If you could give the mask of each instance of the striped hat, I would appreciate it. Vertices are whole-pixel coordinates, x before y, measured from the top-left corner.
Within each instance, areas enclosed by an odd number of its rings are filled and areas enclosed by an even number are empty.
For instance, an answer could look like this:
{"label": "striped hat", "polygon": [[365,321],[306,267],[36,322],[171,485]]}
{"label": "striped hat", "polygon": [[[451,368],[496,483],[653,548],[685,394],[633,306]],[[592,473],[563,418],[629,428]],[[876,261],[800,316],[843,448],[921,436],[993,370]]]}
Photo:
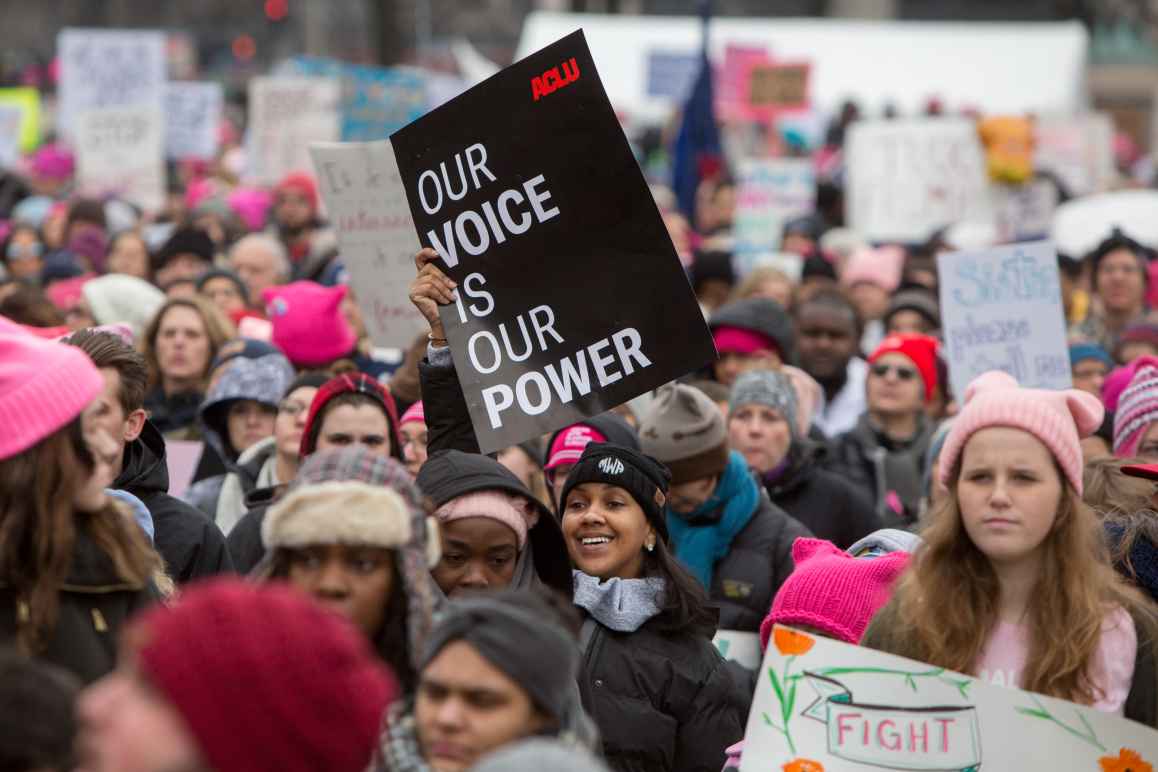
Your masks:
{"label": "striped hat", "polygon": [[1118,457],[1128,457],[1136,455],[1138,447],[1150,424],[1158,420],[1158,366],[1151,364],[1145,364],[1136,371],[1128,386],[1122,393],[1118,402],[1118,409],[1115,415],[1113,437],[1113,452]]}

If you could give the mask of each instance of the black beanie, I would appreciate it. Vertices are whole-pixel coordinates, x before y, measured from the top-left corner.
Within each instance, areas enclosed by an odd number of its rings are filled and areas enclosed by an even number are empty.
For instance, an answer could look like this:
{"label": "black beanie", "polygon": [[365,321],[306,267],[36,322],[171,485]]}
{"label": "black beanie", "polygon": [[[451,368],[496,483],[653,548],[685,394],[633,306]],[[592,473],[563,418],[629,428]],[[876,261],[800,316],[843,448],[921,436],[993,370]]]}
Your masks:
{"label": "black beanie", "polygon": [[671,475],[665,466],[651,457],[629,448],[609,443],[590,442],[585,448],[577,463],[568,475],[561,494],[561,514],[565,515],[568,494],[577,485],[589,482],[603,483],[621,488],[629,493],[644,511],[645,515],[661,539],[667,544],[669,538],[665,515],[666,496]]}

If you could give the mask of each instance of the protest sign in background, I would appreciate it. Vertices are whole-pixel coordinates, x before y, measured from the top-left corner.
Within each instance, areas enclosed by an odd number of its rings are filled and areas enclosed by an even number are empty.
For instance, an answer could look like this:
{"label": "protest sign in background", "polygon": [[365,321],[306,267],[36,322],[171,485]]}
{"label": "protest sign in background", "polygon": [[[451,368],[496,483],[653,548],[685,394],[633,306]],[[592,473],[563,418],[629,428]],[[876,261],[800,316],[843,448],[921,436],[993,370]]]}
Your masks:
{"label": "protest sign in background", "polygon": [[111,195],[123,198],[147,211],[156,211],[163,206],[165,194],[163,143],[163,120],[160,110],[150,107],[111,107],[84,111],[77,116],[76,139],[77,187],[82,194],[100,197]]}
{"label": "protest sign in background", "polygon": [[764,772],[783,769],[791,772],[888,770],[1108,770],[1145,769],[1158,762],[1158,731],[1118,716],[1060,700],[997,685],[921,663],[776,625],[764,659],[747,726],[740,772]]}
{"label": "protest sign in background", "polygon": [[182,496],[188,489],[195,474],[204,449],[204,443],[199,441],[173,440],[166,440],[165,444],[166,454],[166,462],[169,480],[169,494],[176,497]]}
{"label": "protest sign in background", "polygon": [[1059,202],[1058,188],[1049,180],[1037,178],[1020,185],[994,184],[991,188],[993,199],[993,211],[999,242],[1007,242],[1046,238],[1049,234],[1054,214]]}
{"label": "protest sign in background", "polygon": [[311,142],[334,142],[340,138],[340,85],[337,79],[314,77],[256,77],[249,81],[249,133],[247,147],[250,175],[263,184],[275,184],[289,172],[310,170],[311,166],[308,147]]}
{"label": "protest sign in background", "polygon": [[803,110],[809,107],[808,88],[811,66],[807,63],[787,63],[772,62],[755,64],[748,71],[746,92],[749,105],[755,113],[762,114],[769,117],[782,110]]}
{"label": "protest sign in background", "polygon": [[654,50],[647,52],[646,95],[650,97],[661,97],[683,102],[689,94],[700,68],[701,58],[698,54],[675,51],[662,51]]}
{"label": "protest sign in background", "polygon": [[1060,252],[1076,259],[1082,258],[1110,235],[1115,228],[1119,228],[1129,236],[1152,248],[1158,248],[1158,190],[1122,190],[1070,200],[1058,206],[1054,214],[1049,235]]}
{"label": "protest sign in background", "polygon": [[311,147],[318,183],[331,221],[338,235],[344,265],[350,273],[352,286],[369,332],[375,344],[383,347],[408,348],[417,334],[428,329],[426,321],[409,300],[409,285],[415,275],[414,256],[421,248],[409,208],[397,163],[388,142],[315,144]]}
{"label": "protest sign in background", "polygon": [[741,160],[737,166],[737,192],[734,225],[735,253],[738,267],[742,273],[753,267],[760,256],[778,251],[780,247],[784,222],[793,217],[810,213],[815,209],[816,187],[814,166],[809,159],[765,158]]}
{"label": "protest sign in background", "polygon": [[0,88],[0,105],[14,107],[21,109],[21,119],[19,141],[19,148],[21,152],[31,152],[40,144],[40,129],[41,111],[40,96],[38,90],[33,87],[14,87],[12,88]]}
{"label": "protest sign in background", "polygon": [[81,112],[95,108],[144,106],[161,110],[166,79],[165,38],[163,31],[69,28],[60,32],[57,39],[57,51],[59,59],[59,98],[57,110],[57,127],[67,137],[73,137],[74,124]]}
{"label": "protest sign in background", "polygon": [[442,308],[442,318],[482,451],[494,451],[606,410],[710,362],[716,356],[712,341],[659,213],[604,91],[581,32],[577,32],[506,69],[394,134],[386,145],[395,158],[405,196],[388,198],[409,203],[397,217],[412,217],[419,242],[440,252],[444,269],[458,284],[458,302]]}
{"label": "protest sign in background", "polygon": [[23,118],[23,110],[17,105],[0,103],[0,168],[13,168],[20,157],[20,146],[21,126]]}
{"label": "protest sign in background", "polygon": [[357,65],[321,57],[298,57],[293,60],[293,66],[297,73],[305,76],[337,78],[341,85],[341,141],[366,141],[383,139],[424,114],[430,106],[427,91],[427,78],[423,72],[409,68],[386,68]]}
{"label": "protest sign in background", "polygon": [[165,145],[167,157],[171,159],[212,159],[217,153],[224,98],[221,84],[213,82],[182,81],[168,83],[165,92]]}
{"label": "protest sign in background", "polygon": [[723,629],[718,631],[713,639],[713,643],[724,659],[735,662],[743,667],[753,670],[760,666],[762,657],[758,633]]}
{"label": "protest sign in background", "polygon": [[944,346],[954,394],[961,399],[970,380],[990,370],[1001,370],[1015,377],[1022,386],[1061,389],[1072,387],[1056,253],[1052,243],[1043,241],[999,247],[981,251],[942,253],[937,257]]}
{"label": "protest sign in background", "polygon": [[963,220],[989,220],[989,194],[984,159],[974,123],[961,119],[939,118],[926,120],[858,121],[851,125],[845,147],[847,178],[845,194],[846,223],[869,240],[913,242],[924,241],[938,228]]}
{"label": "protest sign in background", "polygon": [[1083,196],[1108,190],[1116,173],[1113,151],[1114,126],[1110,116],[1102,112],[1072,116],[1042,116],[1034,120],[1035,143],[1034,164],[1037,170],[1051,172],[1058,176],[1071,196]]}

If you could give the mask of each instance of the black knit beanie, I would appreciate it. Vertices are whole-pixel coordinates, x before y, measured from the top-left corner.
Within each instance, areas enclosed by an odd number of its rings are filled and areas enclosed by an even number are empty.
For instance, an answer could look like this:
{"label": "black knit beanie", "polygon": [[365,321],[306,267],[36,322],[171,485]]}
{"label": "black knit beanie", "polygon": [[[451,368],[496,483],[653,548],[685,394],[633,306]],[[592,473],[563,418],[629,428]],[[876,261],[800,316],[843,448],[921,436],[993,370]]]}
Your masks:
{"label": "black knit beanie", "polygon": [[643,510],[649,522],[665,544],[669,539],[664,512],[668,487],[671,475],[666,467],[651,457],[629,448],[608,443],[591,442],[587,445],[578,461],[569,474],[563,488],[561,498],[563,515],[569,493],[577,485],[589,482],[603,483],[621,488],[628,492]]}

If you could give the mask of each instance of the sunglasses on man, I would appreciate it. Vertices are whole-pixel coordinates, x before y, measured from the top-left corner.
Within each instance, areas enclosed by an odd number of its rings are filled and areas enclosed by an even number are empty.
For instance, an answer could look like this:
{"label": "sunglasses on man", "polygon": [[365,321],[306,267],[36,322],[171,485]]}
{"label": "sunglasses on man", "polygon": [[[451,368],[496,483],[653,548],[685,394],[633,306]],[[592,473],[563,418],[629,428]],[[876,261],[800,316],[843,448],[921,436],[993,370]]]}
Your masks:
{"label": "sunglasses on man", "polygon": [[918,377],[918,373],[916,369],[900,365],[893,365],[885,363],[879,363],[872,365],[871,370],[872,374],[882,378],[886,377],[891,373],[895,373],[898,379],[905,382],[910,381]]}

